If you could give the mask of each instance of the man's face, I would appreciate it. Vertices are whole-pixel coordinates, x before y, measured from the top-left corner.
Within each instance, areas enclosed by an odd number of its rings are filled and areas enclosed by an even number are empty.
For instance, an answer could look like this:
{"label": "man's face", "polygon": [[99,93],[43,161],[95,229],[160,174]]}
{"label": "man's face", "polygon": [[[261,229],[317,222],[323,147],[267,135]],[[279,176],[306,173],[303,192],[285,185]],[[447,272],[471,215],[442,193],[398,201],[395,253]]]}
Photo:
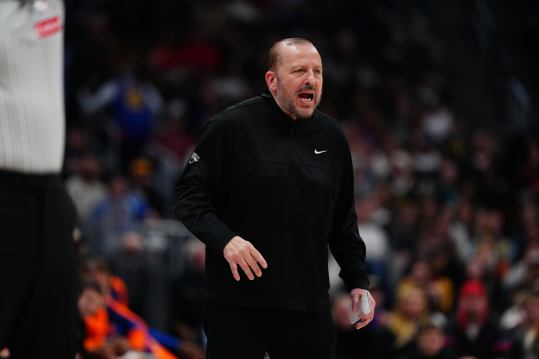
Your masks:
{"label": "man's face", "polygon": [[301,43],[292,45],[281,44],[279,51],[281,61],[277,64],[275,70],[266,72],[266,80],[269,88],[280,108],[294,119],[306,119],[311,117],[321,100],[323,79],[321,58],[317,50],[312,44],[306,43]]}
{"label": "man's face", "polygon": [[83,316],[93,315],[105,304],[103,296],[98,292],[94,289],[90,288],[85,288],[79,298],[78,305],[80,312]]}

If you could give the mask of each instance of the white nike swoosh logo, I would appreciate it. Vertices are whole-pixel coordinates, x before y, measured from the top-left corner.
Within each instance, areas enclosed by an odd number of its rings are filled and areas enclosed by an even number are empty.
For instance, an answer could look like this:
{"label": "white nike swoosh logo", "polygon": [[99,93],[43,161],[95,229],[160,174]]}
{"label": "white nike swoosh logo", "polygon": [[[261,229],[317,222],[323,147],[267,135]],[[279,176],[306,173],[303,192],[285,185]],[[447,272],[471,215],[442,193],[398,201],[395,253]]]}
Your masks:
{"label": "white nike swoosh logo", "polygon": [[314,152],[314,153],[318,155],[319,154],[327,152],[327,150],[323,150],[319,151],[315,149]]}

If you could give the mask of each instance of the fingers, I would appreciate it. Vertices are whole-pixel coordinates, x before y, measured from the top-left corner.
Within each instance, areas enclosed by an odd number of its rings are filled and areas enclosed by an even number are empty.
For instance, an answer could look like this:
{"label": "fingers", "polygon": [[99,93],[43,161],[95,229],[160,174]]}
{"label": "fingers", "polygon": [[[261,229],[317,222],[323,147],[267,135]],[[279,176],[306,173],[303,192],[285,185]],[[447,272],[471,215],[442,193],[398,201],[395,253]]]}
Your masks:
{"label": "fingers", "polygon": [[249,280],[254,280],[254,276],[250,268],[245,259],[241,259],[239,262],[240,267],[242,268],[244,272],[247,276]]}
{"label": "fingers", "polygon": [[357,324],[356,324],[355,328],[358,329],[360,329],[366,326],[370,323],[370,320],[366,319],[367,318],[362,318],[362,320]]}
{"label": "fingers", "polygon": [[245,274],[249,280],[255,280],[255,274],[257,278],[262,276],[262,271],[260,267],[267,268],[267,263],[260,253],[250,242],[246,241],[240,237],[236,236],[229,241],[223,250],[223,254],[225,258],[229,263],[233,277],[238,282],[241,278],[238,267],[239,266]]}
{"label": "fingers", "polygon": [[257,277],[261,277],[262,276],[262,272],[258,265],[258,264],[252,256],[248,256],[247,258],[244,258],[244,260],[247,264],[249,267],[249,269],[253,271]]}
{"label": "fingers", "polygon": [[360,294],[355,293],[353,294],[352,295],[352,312],[358,312],[359,310]]}
{"label": "fingers", "polygon": [[360,318],[360,321],[356,324],[355,328],[358,329],[360,329],[366,326],[373,320],[374,316],[374,310],[371,310],[370,312],[366,314],[362,314],[359,318]]}
{"label": "fingers", "polygon": [[238,281],[240,280],[240,276],[238,271],[236,263],[231,263],[230,265],[232,274],[235,280]]}
{"label": "fingers", "polygon": [[266,269],[267,267],[267,263],[266,261],[257,249],[253,246],[252,246],[251,250],[251,254],[256,261],[256,262],[260,263],[263,268]]}

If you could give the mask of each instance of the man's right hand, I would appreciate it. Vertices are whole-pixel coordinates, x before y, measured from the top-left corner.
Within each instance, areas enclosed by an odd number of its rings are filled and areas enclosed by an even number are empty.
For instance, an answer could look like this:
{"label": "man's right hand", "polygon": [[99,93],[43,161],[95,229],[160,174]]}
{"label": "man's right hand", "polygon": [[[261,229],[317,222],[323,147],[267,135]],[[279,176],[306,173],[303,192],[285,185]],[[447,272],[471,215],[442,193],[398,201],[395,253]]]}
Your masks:
{"label": "man's right hand", "polygon": [[242,268],[249,280],[254,280],[255,278],[254,273],[258,277],[262,277],[262,272],[259,265],[266,269],[268,264],[258,250],[249,242],[238,236],[234,236],[224,247],[223,254],[230,266],[233,277],[236,281],[240,281],[240,275],[238,270],[238,266]]}

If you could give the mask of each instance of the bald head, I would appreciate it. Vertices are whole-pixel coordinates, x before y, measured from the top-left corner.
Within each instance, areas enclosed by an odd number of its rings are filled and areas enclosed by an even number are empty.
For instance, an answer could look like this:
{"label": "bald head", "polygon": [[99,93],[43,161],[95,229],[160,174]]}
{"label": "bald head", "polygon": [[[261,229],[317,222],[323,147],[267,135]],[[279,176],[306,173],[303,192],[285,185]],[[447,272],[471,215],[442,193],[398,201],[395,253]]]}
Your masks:
{"label": "bald head", "polygon": [[309,40],[302,38],[285,38],[274,43],[270,49],[268,55],[268,69],[271,71],[275,71],[278,66],[282,63],[282,51],[284,46],[304,45],[308,45],[315,46]]}

